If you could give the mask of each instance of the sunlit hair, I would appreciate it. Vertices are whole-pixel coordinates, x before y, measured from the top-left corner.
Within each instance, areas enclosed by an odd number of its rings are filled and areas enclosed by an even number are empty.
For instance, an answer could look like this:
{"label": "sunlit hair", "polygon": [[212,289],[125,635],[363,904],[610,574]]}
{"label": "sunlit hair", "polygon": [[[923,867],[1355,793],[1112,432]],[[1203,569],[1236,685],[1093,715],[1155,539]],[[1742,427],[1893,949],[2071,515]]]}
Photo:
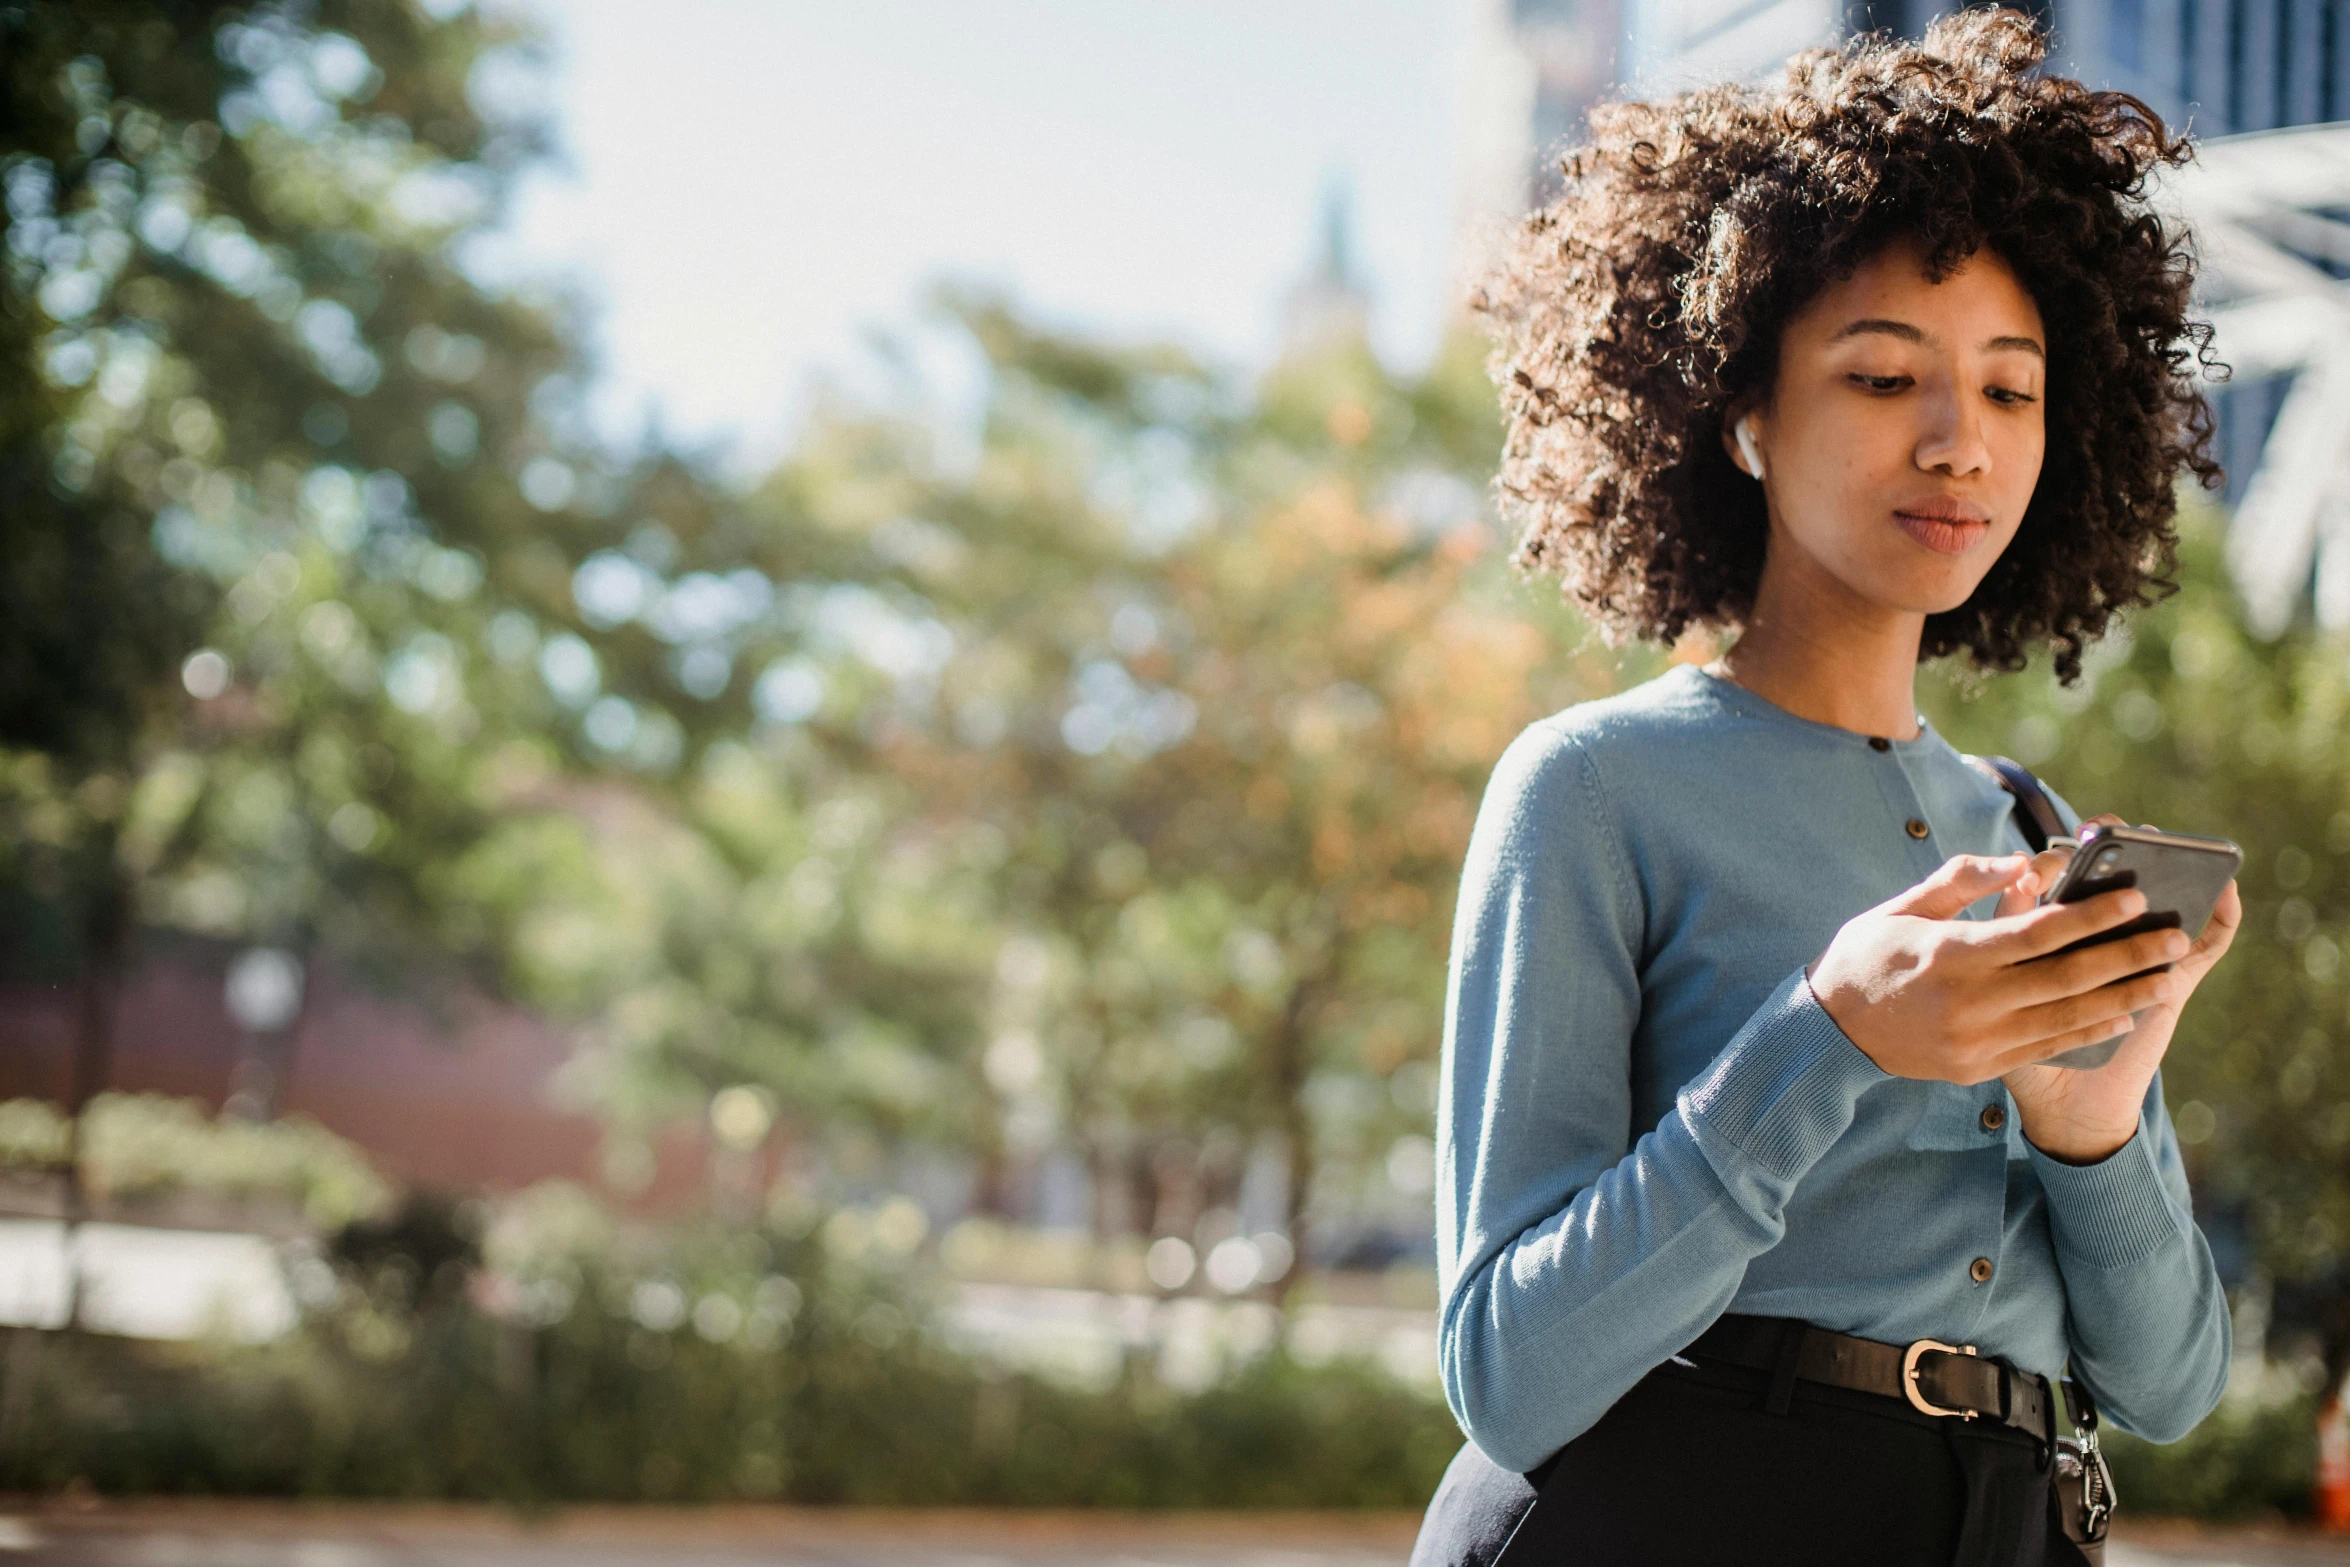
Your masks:
{"label": "sunlit hair", "polygon": [[2210,411],[2197,384],[2210,331],[2186,317],[2194,269],[2186,233],[2144,204],[2148,174],[2190,153],[2138,99],[2035,72],[2047,42],[2019,13],[1975,10],[1941,19],[1916,44],[1869,39],[1796,56],[1778,87],[1724,86],[1593,111],[1591,142],[1565,159],[1565,193],[1525,221],[1475,303],[1497,329],[1491,368],[1503,395],[1508,429],[1498,483],[1504,515],[1520,530],[1519,565],[1554,574],[1609,636],[1675,641],[1690,627],[1735,628],[1753,608],[1768,532],[1760,487],[1733,467],[1720,442],[1725,407],[1772,382],[1785,323],[1827,285],[1900,237],[1920,240],[1937,281],[1985,246],[2006,260],[2036,301],[2048,331],[2045,468],[2017,536],[1966,604],[1927,619],[1922,657],[1967,651],[1982,668],[2013,669],[2046,646],[2065,680],[2114,614],[2172,590],[2177,476],[2215,483]]}

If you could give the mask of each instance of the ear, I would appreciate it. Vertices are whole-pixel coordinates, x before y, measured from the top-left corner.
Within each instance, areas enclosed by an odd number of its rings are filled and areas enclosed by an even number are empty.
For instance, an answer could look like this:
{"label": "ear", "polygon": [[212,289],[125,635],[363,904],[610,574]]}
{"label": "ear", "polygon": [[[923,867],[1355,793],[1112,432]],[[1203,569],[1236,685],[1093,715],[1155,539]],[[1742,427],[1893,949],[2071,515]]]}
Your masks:
{"label": "ear", "polygon": [[1722,439],[1725,452],[1733,464],[1750,477],[1760,481],[1765,477],[1765,467],[1756,428],[1762,416],[1753,406],[1733,404],[1725,413]]}

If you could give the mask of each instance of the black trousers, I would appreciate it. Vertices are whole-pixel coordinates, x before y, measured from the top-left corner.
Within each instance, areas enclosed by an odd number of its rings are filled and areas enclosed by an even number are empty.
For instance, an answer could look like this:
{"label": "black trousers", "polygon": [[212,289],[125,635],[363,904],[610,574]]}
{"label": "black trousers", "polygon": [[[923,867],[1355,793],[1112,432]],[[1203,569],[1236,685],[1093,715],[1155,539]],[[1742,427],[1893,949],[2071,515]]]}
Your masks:
{"label": "black trousers", "polygon": [[1798,1381],[1785,1414],[1766,1410],[1767,1375],[1712,1363],[1691,1369],[1668,1362],[1639,1383],[1591,1428],[1530,1476],[1501,1469],[1470,1444],[1456,1457],[1431,1501],[1410,1567],[1492,1567],[1523,1520],[1527,1534],[1510,1549],[1508,1567],[1643,1567],[1647,1564],[1794,1563],[1826,1567],[2083,1567],[2086,1558],[2062,1535],[2040,1442],[2008,1427],[1927,1416],[1895,1398]]}

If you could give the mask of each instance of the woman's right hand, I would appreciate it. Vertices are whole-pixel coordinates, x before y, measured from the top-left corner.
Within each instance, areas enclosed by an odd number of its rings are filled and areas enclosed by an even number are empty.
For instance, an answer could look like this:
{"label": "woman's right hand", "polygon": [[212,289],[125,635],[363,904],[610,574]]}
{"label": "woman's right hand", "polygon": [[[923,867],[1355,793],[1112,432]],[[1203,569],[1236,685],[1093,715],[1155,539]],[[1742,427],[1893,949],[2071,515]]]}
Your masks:
{"label": "woman's right hand", "polygon": [[1966,908],[2033,875],[2031,859],[2020,854],[2002,857],[1955,856],[1917,886],[1847,922],[1807,972],[1813,994],[1846,1035],[1883,1070],[1895,1076],[1969,1084],[1990,1080],[2023,1065],[2130,1031],[2130,1013],[2166,1000],[2177,981],[2168,974],[2145,972],[2183,957],[2190,943],[2178,930],[2157,930],[2056,956],[2060,948],[2138,917],[2146,908],[2144,893],[2129,888],[2066,904],[2044,905],[1982,921],[1959,918]]}

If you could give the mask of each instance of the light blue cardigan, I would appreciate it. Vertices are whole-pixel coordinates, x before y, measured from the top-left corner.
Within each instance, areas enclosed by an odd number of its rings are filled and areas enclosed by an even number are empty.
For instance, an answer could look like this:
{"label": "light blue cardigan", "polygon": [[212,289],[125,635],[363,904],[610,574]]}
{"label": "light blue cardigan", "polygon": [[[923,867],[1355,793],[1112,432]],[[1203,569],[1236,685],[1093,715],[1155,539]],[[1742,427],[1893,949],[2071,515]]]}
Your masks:
{"label": "light blue cardigan", "polygon": [[1888,743],[1798,718],[1735,685],[1684,665],[1644,686],[1531,725],[1493,772],[1467,855],[1453,940],[1440,1110],[1437,1201],[1443,1386],[1464,1431],[1499,1465],[1528,1470],[1590,1426],[1622,1394],[1726,1311],[1793,1317],[1878,1340],[1963,1342],[2054,1378],[2069,1362],[2116,1424],[2160,1441],[2178,1438],[2213,1407],[2226,1380],[2231,1327],[2210,1253],[2197,1227],[2158,1076],[2133,1141],[2096,1166],[2067,1166],[2029,1146],[2001,1083],[1968,1087],[1890,1078],[1853,1045],[1814,1000],[1801,974],[1846,919],[1920,881],[1950,855],[2021,850],[2008,797],[1935,733]]}

